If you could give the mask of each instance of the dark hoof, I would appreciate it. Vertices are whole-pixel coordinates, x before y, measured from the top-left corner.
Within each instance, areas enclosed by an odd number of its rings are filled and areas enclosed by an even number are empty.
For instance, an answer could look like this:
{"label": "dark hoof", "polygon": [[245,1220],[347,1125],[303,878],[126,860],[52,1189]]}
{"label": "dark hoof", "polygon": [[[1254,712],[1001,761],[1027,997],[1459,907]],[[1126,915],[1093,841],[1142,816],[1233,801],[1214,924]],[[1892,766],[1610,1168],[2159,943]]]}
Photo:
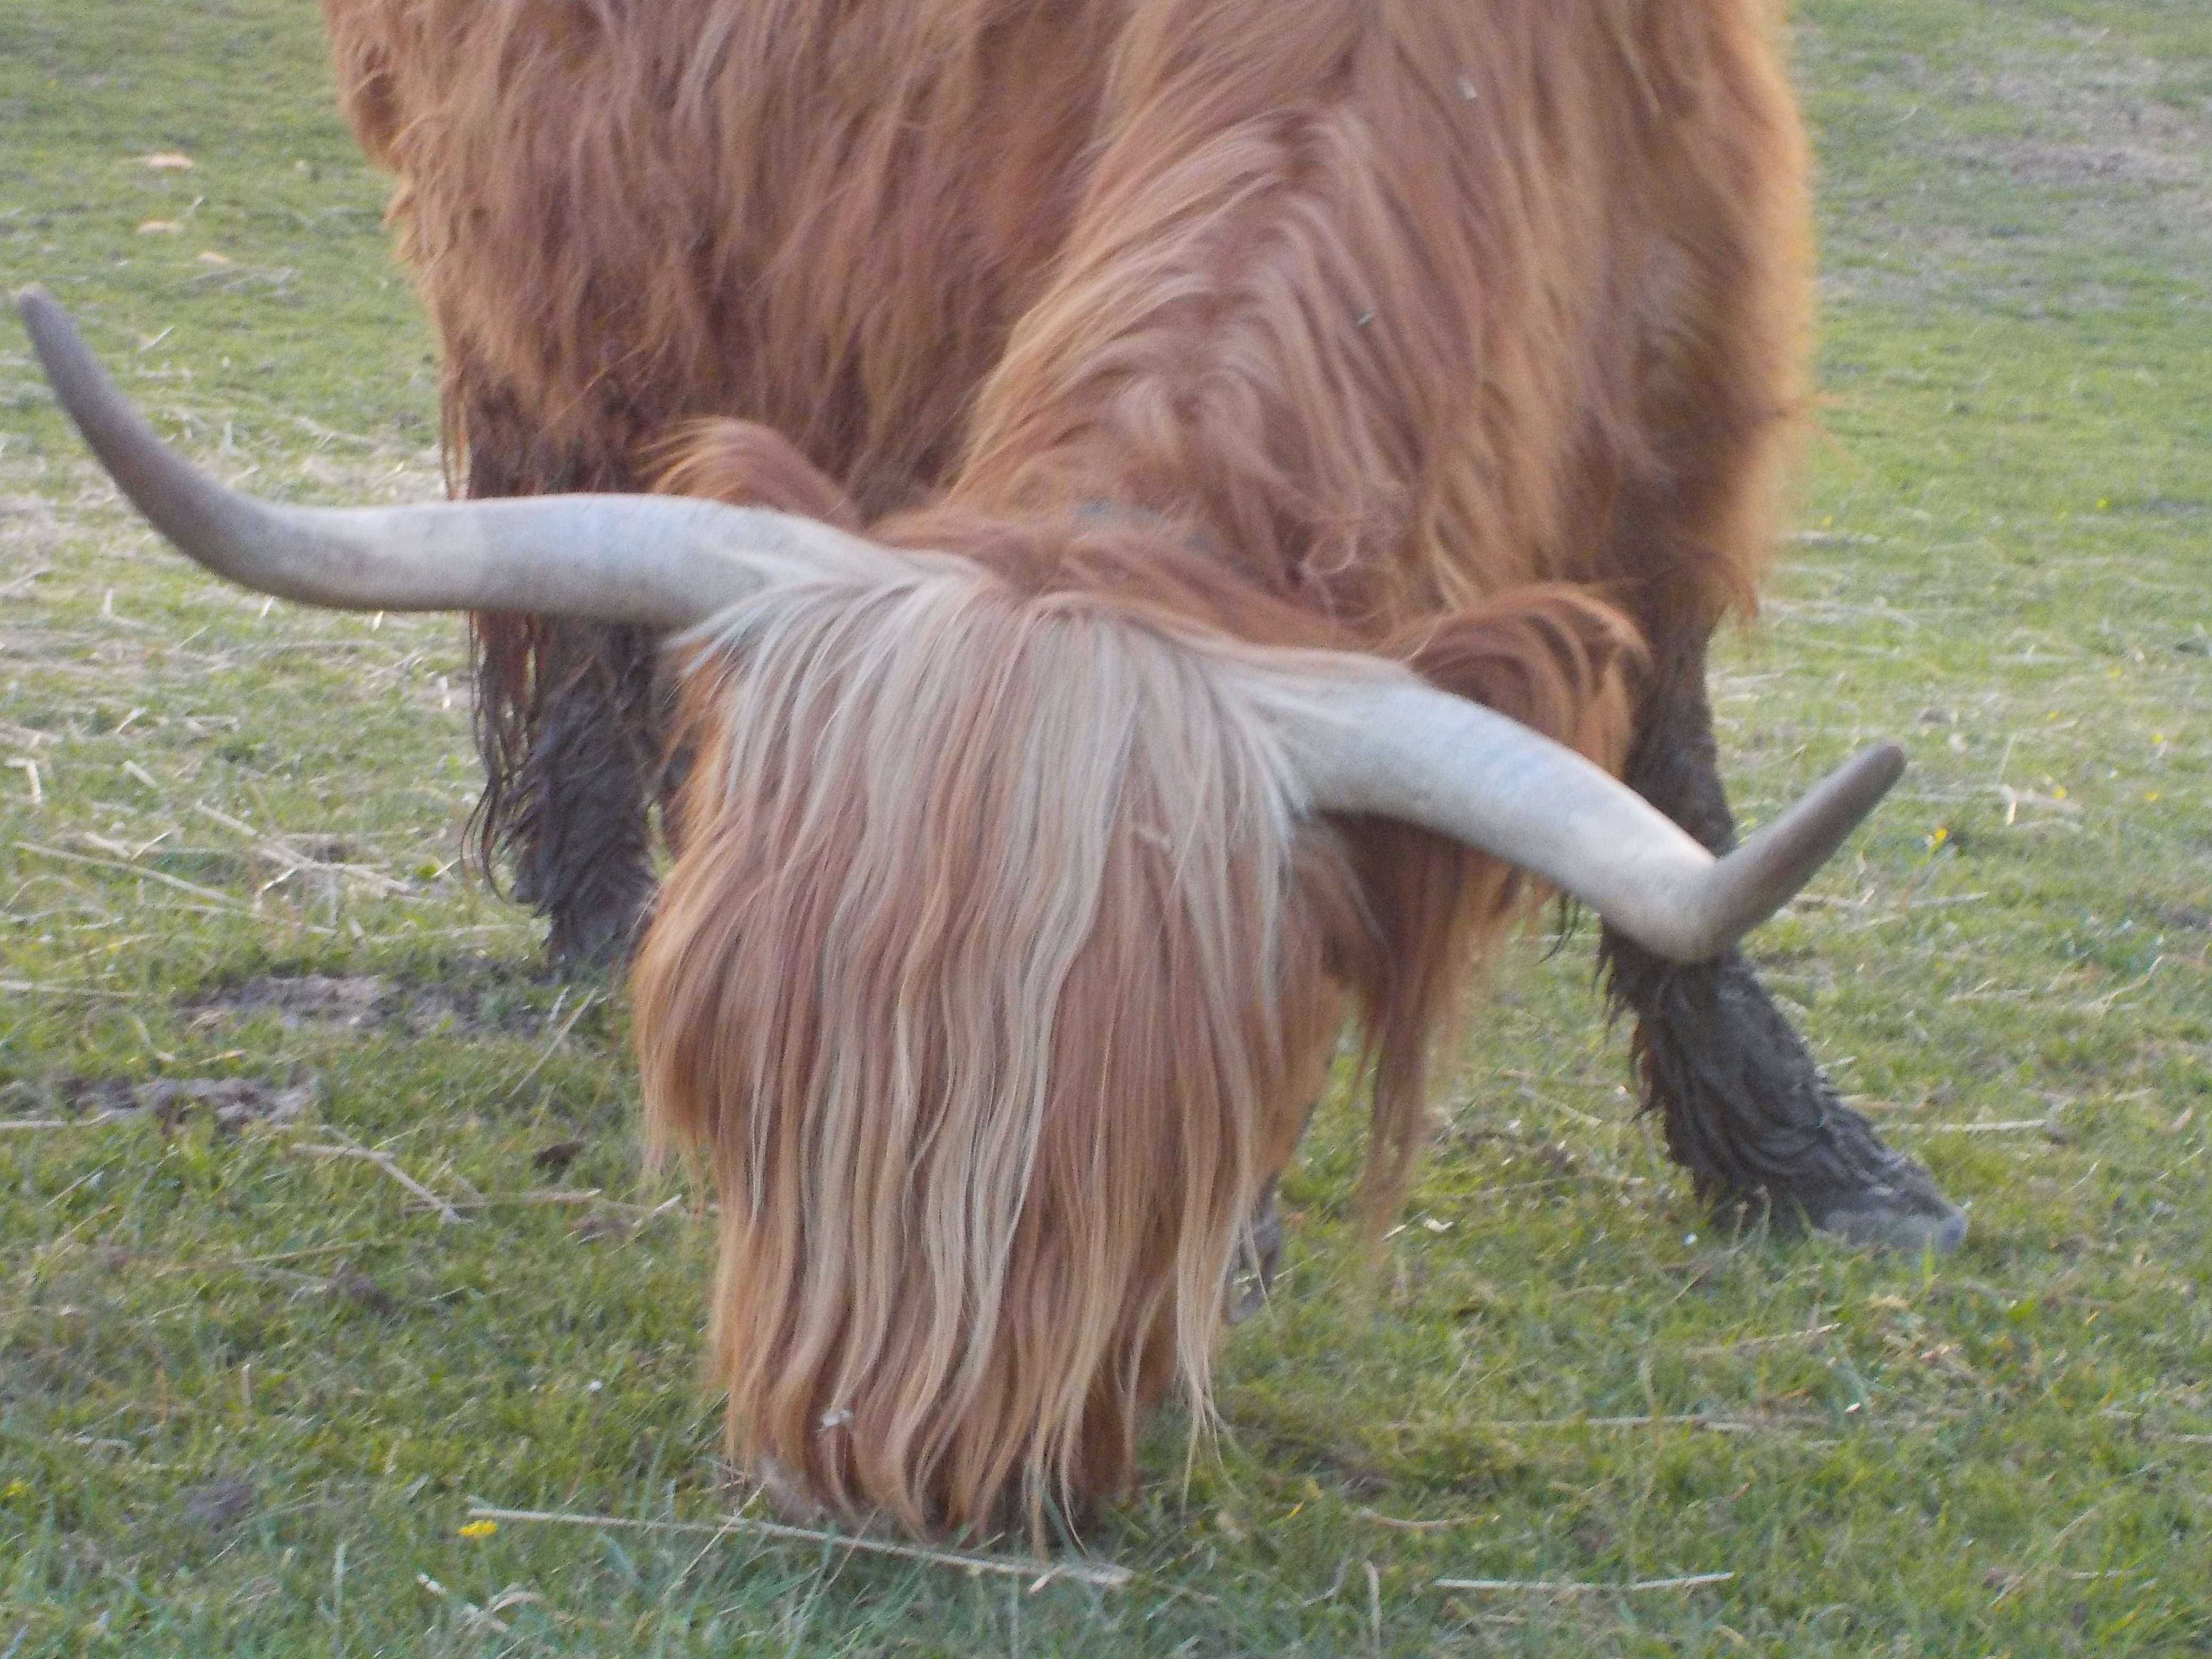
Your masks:
{"label": "dark hoof", "polygon": [[1766,1216],[1782,1231],[1806,1224],[1865,1248],[1946,1254],[1964,1242],[1968,1220],[1919,1163],[1884,1144],[1870,1121],[1840,1100],[1800,1037],[1771,1000],[1740,952],[1693,969],[1653,963],[1609,940],[1615,994],[1636,1007],[1645,1106],[1662,1114],[1670,1154],[1690,1170],[1699,1192],[1723,1211]]}
{"label": "dark hoof", "polygon": [[569,893],[560,902],[534,906],[551,919],[547,942],[547,965],[559,977],[574,981],[620,976],[627,969],[643,932],[653,891],[649,871],[641,868],[617,872],[622,878],[607,882],[601,891],[587,894]]}
{"label": "dark hoof", "polygon": [[573,981],[615,978],[626,970],[640,934],[635,925],[614,923],[596,927],[566,927],[557,923],[549,934],[546,954],[547,967],[558,978]]}
{"label": "dark hoof", "polygon": [[1965,1212],[1934,1194],[1932,1206],[1919,1194],[1908,1199],[1883,1188],[1850,1203],[1839,1205],[1813,1219],[1813,1226],[1860,1247],[1918,1255],[1927,1251],[1943,1255],[1955,1250],[1966,1237],[1969,1220]]}
{"label": "dark hoof", "polygon": [[1826,1178],[1800,1182],[1793,1196],[1812,1226],[1866,1249],[1946,1255],[1961,1245],[1969,1229],[1966,1213],[1946,1198],[1931,1176],[1917,1161],[1881,1145],[1862,1117],[1838,1105],[1831,1114],[1832,1150],[1849,1156],[1819,1170]]}

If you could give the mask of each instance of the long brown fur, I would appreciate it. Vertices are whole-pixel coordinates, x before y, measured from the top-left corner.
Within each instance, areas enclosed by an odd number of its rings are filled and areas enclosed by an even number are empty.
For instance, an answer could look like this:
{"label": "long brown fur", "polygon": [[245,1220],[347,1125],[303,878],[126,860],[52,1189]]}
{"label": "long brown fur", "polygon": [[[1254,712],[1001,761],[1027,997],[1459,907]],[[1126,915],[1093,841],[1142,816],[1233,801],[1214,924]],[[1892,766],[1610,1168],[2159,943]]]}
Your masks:
{"label": "long brown fur", "polygon": [[392,217],[447,344],[448,425],[458,447],[535,447],[592,482],[661,476],[665,487],[803,512],[951,557],[905,576],[760,600],[685,647],[686,841],[638,963],[635,1020],[653,1139],[707,1152],[725,1205],[714,1345],[738,1450],[836,1510],[969,1531],[1126,1486],[1139,1414],[1180,1377],[1201,1416],[1224,1273],[1255,1199],[1287,1158],[1352,994],[1375,1078],[1372,1212],[1394,1203],[1419,1140],[1429,1056],[1477,963],[1529,896],[1503,867],[1396,825],[1306,821],[1257,718],[1283,652],[1369,650],[1620,765],[1645,648],[1669,659],[1752,601],[1802,385],[1808,289],[1803,144],[1759,0],[325,0],[349,112],[367,148],[400,175]]}

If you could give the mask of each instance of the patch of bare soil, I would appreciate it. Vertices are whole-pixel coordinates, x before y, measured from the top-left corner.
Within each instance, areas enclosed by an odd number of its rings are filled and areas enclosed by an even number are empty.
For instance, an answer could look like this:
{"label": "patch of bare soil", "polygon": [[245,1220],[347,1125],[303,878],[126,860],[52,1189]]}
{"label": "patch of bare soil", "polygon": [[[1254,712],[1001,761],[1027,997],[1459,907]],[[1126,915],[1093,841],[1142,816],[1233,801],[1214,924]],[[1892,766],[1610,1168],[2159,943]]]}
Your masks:
{"label": "patch of bare soil", "polygon": [[412,1036],[526,1036],[542,1029],[550,1016],[523,995],[538,980],[509,963],[486,961],[447,981],[422,981],[371,975],[278,975],[260,976],[194,998],[185,1005],[191,1024],[202,1029],[272,1015],[288,1030],[377,1031],[398,1029]]}
{"label": "patch of bare soil", "polygon": [[[2091,310],[2120,303],[2127,289],[2101,283],[2075,259],[2063,276],[2044,268],[2042,256],[2061,246],[2120,255],[2197,287],[2212,250],[2212,105],[2175,95],[2171,70],[2105,30],[2029,25],[2005,48],[1947,69],[1914,59],[1905,74],[1869,72],[1861,82],[1874,101],[1837,136],[1874,145],[1887,162],[1910,161],[1893,188],[1829,199],[1829,245],[1836,256],[1826,291],[1915,302],[1940,295],[2003,295],[2014,303],[2056,302]],[[1807,52],[1817,60],[1835,44],[1807,24]]]}
{"label": "patch of bare soil", "polygon": [[2152,59],[2108,53],[2099,42],[2076,40],[2004,59],[1986,74],[1971,73],[1964,78],[1966,88],[2065,125],[2087,143],[2136,148],[2189,167],[2212,135],[2212,109],[2193,110],[2156,95],[2165,70]]}
{"label": "patch of bare soil", "polygon": [[229,1018],[250,1018],[266,1013],[273,1014],[286,1030],[326,1026],[341,1030],[380,1026],[387,1022],[392,988],[386,979],[371,975],[336,976],[311,974],[295,976],[260,976],[189,1005],[195,1025],[210,1025]]}
{"label": "patch of bare soil", "polygon": [[180,1124],[196,1110],[205,1112],[218,1129],[234,1130],[252,1122],[283,1124],[299,1121],[314,1105],[319,1086],[314,1079],[282,1088],[247,1079],[202,1079],[132,1080],[72,1077],[58,1080],[52,1087],[58,1103],[76,1113],[115,1115],[147,1111],[166,1127]]}
{"label": "patch of bare soil", "polygon": [[2212,112],[2184,109],[2157,96],[2161,70],[2154,62],[2101,52],[2094,43],[2075,40],[2061,48],[2017,58],[1987,76],[1966,76],[1965,90],[2023,112],[2050,137],[1968,146],[2021,183],[2069,186],[2107,183],[2184,187],[2166,205],[2202,225],[2212,174],[2205,161],[2212,151]]}
{"label": "patch of bare soil", "polygon": [[2196,176],[2196,169],[2179,155],[2137,146],[2111,147],[2021,143],[2008,146],[2003,153],[2008,174],[2019,182],[2075,185],[2100,180],[2159,184],[2186,184]]}

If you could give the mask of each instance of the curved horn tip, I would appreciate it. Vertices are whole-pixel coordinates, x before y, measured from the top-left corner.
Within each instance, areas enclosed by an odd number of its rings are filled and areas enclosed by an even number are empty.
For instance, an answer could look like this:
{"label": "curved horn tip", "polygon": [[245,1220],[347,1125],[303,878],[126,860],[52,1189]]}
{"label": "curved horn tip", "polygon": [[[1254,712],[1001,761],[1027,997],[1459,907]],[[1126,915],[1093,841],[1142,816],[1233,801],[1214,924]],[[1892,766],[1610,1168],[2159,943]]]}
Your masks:
{"label": "curved horn tip", "polygon": [[[91,356],[70,313],[41,284],[33,283],[16,289],[11,297],[13,307],[38,356],[41,368],[58,397],[61,388],[57,383],[62,375],[76,368],[77,360],[89,360]],[[93,364],[94,374],[100,374],[96,362]]]}
{"label": "curved horn tip", "polygon": [[27,330],[35,333],[58,318],[66,323],[67,313],[43,285],[33,283],[15,289],[11,296],[14,309]]}
{"label": "curved horn tip", "polygon": [[1908,765],[1908,757],[1901,744],[1894,740],[1885,739],[1866,750],[1848,764],[1854,769],[1864,769],[1870,781],[1879,777],[1881,792],[1886,793],[1902,775]]}
{"label": "curved horn tip", "polygon": [[1838,838],[1863,820],[1900,779],[1908,763],[1903,746],[1893,740],[1884,740],[1861,751],[1832,772],[1812,793],[1829,799],[1838,820]]}
{"label": "curved horn tip", "polygon": [[1892,740],[1870,746],[1834,769],[1777,818],[1711,866],[1706,902],[1671,939],[1646,940],[1647,947],[1676,963],[1689,963],[1715,959],[1786,904],[1837,851],[1900,777],[1907,764],[1904,750]]}

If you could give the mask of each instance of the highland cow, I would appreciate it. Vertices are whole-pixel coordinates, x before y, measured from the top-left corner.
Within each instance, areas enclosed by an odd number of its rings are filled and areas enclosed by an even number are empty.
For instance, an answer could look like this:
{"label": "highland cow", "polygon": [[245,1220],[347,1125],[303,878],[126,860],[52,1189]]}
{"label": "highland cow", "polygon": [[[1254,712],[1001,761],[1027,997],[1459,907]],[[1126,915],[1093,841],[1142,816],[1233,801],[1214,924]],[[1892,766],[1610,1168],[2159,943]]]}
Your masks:
{"label": "highland cow", "polygon": [[128,494],[183,549],[231,580],[319,605],[470,611],[482,654],[489,848],[505,845],[566,952],[619,951],[649,892],[645,819],[662,750],[685,757],[667,811],[677,856],[636,950],[635,1024],[652,1141],[701,1153],[722,1200],[714,1346],[736,1453],[793,1504],[955,1533],[1044,1518],[1127,1486],[1143,1412],[1179,1387],[1200,1422],[1231,1285],[1352,1016],[1373,1097],[1368,1210],[1385,1213],[1419,1143],[1430,1055],[1504,929],[1546,890],[1596,911],[1612,994],[1634,1013],[1645,1096],[1704,1192],[1876,1242],[1948,1247],[1964,1218],[1839,1102],[1732,945],[1825,859],[1897,774],[1894,750],[1870,751],[1735,851],[1703,689],[1708,637],[1753,600],[1803,385],[1808,278],[1804,144],[1755,0],[1018,3],[1015,0],[616,0],[480,8],[453,0],[325,0],[356,130],[400,179],[392,217],[445,343],[450,453],[471,496],[522,496],[384,511],[279,508],[230,495],[159,449],[41,298],[24,311],[60,395]]}

